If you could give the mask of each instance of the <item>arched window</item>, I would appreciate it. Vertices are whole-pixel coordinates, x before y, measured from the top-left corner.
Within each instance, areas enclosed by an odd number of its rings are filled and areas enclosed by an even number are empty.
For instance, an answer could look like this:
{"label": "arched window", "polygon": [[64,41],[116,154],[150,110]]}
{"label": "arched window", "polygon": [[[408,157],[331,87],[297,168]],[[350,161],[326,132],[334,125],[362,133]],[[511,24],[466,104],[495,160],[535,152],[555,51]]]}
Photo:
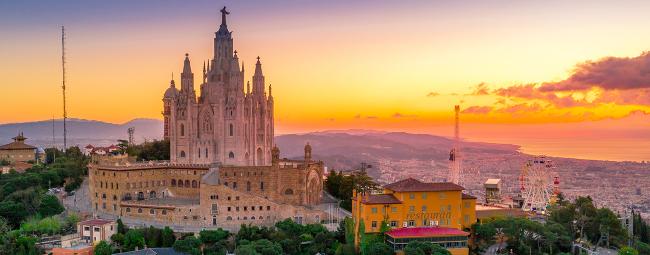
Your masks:
{"label": "arched window", "polygon": [[185,152],[183,151],[180,152],[180,157],[183,158],[186,156]]}
{"label": "arched window", "polygon": [[233,136],[234,131],[233,124],[230,124],[229,127],[229,135],[232,136]]}
{"label": "arched window", "polygon": [[192,182],[192,188],[197,188],[197,182],[198,181],[194,180]]}
{"label": "arched window", "polygon": [[137,197],[139,201],[140,200],[144,200],[144,193],[143,192],[139,192]]}
{"label": "arched window", "polygon": [[127,201],[132,200],[132,197],[130,193],[126,193],[124,196],[124,200]]}
{"label": "arched window", "polygon": [[185,185],[184,186],[188,188],[190,187],[190,181],[189,180],[185,180]]}
{"label": "arched window", "polygon": [[227,221],[231,221],[232,219],[231,215],[230,217],[229,215],[226,219]]}
{"label": "arched window", "polygon": [[176,180],[174,179],[171,180],[171,185],[172,187],[176,187]]}
{"label": "arched window", "polygon": [[251,185],[250,181],[247,181],[246,188],[247,191],[251,191]]}
{"label": "arched window", "polygon": [[184,124],[180,124],[180,132],[181,136],[184,136]]}
{"label": "arched window", "polygon": [[205,157],[208,158],[208,148],[205,148]]}
{"label": "arched window", "polygon": [[178,180],[178,187],[183,187],[183,180]]}
{"label": "arched window", "polygon": [[258,148],[256,152],[256,154],[257,160],[256,165],[263,165],[263,152],[261,148]]}
{"label": "arched window", "polygon": [[285,195],[293,195],[293,190],[289,188],[285,190]]}
{"label": "arched window", "polygon": [[142,213],[143,212],[142,208],[138,208],[138,213]]}
{"label": "arched window", "polygon": [[113,200],[117,200],[117,196],[115,195],[113,195]]}
{"label": "arched window", "polygon": [[229,154],[229,158],[232,159],[234,159],[235,156],[233,152],[230,152]]}
{"label": "arched window", "polygon": [[156,192],[155,191],[151,191],[149,195],[149,198],[156,198]]}

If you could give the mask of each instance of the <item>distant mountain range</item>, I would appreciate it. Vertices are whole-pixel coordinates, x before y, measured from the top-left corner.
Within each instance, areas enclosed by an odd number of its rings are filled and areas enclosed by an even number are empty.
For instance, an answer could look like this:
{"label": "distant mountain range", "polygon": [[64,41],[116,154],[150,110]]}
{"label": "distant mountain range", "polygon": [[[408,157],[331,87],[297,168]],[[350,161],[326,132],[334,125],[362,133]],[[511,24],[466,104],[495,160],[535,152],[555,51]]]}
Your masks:
{"label": "distant mountain range", "polygon": [[[388,132],[373,130],[352,129],[323,131],[301,134],[288,134],[276,136],[276,143],[281,150],[281,156],[289,158],[299,158],[303,156],[304,145],[309,141],[314,149],[314,157],[323,160],[330,166],[338,169],[356,167],[361,162],[371,163],[378,158],[384,158],[397,160],[406,159],[429,160],[445,160],[453,143],[451,139],[445,137],[425,134],[414,134],[399,132]],[[93,120],[75,119],[68,119],[66,124],[68,132],[68,144],[72,146],[76,145],[83,146],[87,144],[100,145],[107,145],[116,143],[118,139],[128,139],[127,128],[135,127],[135,137],[137,144],[146,140],[162,139],[163,125],[162,120],[150,119],[135,119],[122,124],[117,124]],[[2,144],[10,142],[12,137],[22,131],[28,139],[27,143],[41,147],[52,147],[52,135],[54,130],[56,145],[62,146],[63,121],[58,119],[53,121],[49,120],[32,122],[5,124],[0,125],[0,140]],[[468,153],[511,153],[518,150],[518,146],[512,145],[469,142],[463,142],[463,150]]]}
{"label": "distant mountain range", "polygon": [[[135,127],[135,136],[136,142],[141,142],[147,139],[161,139],[163,130],[162,120],[152,119],[135,119],[122,124],[117,124],[92,120],[77,119],[71,118],[66,121],[66,125],[68,137],[68,144],[72,146],[76,145],[83,146],[87,144],[102,145],[114,144],[119,139],[128,139],[127,129],[130,127]],[[53,121],[49,120],[29,122],[4,124],[0,125],[0,143],[4,144],[10,142],[12,137],[16,136],[19,132],[23,132],[28,139],[26,143],[41,147],[51,147],[53,142],[53,132],[55,136],[54,139],[58,146],[62,146],[63,142],[63,119],[57,119]]]}

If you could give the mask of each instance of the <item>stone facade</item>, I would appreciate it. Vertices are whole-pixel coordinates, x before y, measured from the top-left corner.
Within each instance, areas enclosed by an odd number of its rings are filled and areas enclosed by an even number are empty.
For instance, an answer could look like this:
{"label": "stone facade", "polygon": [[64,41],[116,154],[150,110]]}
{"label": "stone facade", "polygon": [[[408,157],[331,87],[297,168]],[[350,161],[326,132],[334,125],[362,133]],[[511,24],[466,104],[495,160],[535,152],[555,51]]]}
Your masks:
{"label": "stone facade", "polygon": [[[273,157],[271,166],[231,166],[216,164],[190,164],[163,162],[132,163],[132,158],[124,156],[94,156],[89,168],[91,204],[96,212],[117,216],[159,221],[166,224],[187,226],[218,227],[229,229],[236,229],[242,224],[271,225],[280,220],[292,218],[298,222],[307,223],[319,222],[327,216],[324,212],[310,209],[321,202],[323,187],[323,173],[324,167],[322,161],[314,161],[308,156],[303,160],[279,159],[279,150],[276,146],[273,150]],[[305,148],[305,154],[311,156],[311,148],[308,144]]]}
{"label": "stone facade", "polygon": [[249,80],[244,91],[245,70],[242,60],[241,69],[239,59],[233,45],[232,32],[227,29],[226,18],[227,12],[224,7],[222,11],[222,22],[214,37],[214,54],[206,67],[204,63],[198,99],[194,87],[194,78],[188,54],[186,54],[181,78],[181,88],[177,90],[174,79],[163,95],[164,138],[171,141],[171,161],[182,163],[204,163],[221,162],[228,165],[270,165],[274,133],[274,103],[270,84],[267,95],[265,89],[266,85],[259,56],[257,60],[252,81],[252,92]]}

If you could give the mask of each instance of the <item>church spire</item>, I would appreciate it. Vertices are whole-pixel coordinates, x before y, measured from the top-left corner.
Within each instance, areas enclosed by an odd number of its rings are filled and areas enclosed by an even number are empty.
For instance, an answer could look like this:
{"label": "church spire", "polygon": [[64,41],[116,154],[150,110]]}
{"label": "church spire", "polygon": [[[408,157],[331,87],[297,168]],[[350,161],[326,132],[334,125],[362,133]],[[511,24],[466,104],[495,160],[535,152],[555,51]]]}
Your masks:
{"label": "church spire", "polygon": [[207,76],[206,67],[206,63],[204,60],[203,67],[203,83],[207,82],[206,81]]}
{"label": "church spire", "polygon": [[187,52],[185,55],[185,57],[183,70],[183,74],[190,74],[192,73],[190,64],[189,55]]}
{"label": "church spire", "polygon": [[254,75],[256,76],[260,75],[258,76],[263,76],[261,65],[260,58],[258,55],[257,59],[255,71]]}

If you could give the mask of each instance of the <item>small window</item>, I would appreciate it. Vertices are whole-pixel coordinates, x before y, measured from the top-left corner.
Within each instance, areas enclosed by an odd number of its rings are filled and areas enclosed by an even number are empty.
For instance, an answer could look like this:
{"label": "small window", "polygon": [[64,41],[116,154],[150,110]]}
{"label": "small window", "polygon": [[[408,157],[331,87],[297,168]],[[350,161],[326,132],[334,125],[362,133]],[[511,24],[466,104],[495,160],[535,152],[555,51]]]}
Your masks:
{"label": "small window", "polygon": [[391,227],[396,227],[397,225],[397,221],[391,221],[390,224]]}
{"label": "small window", "polygon": [[372,221],[371,226],[372,228],[376,228],[377,226],[377,221]]}
{"label": "small window", "polygon": [[410,199],[415,199],[415,194],[414,193],[410,193],[409,196]]}
{"label": "small window", "polygon": [[233,152],[230,152],[229,154],[229,158],[232,159],[234,159],[235,156]]}
{"label": "small window", "polygon": [[376,207],[372,207],[371,210],[372,213],[375,214],[378,212],[377,208]]}
{"label": "small window", "polygon": [[181,151],[180,154],[181,159],[182,158],[186,157],[186,155],[184,151]]}
{"label": "small window", "polygon": [[427,206],[422,206],[422,212],[426,212],[427,210]]}
{"label": "small window", "polygon": [[397,207],[392,207],[391,209],[392,213],[396,213],[397,211]]}
{"label": "small window", "polygon": [[150,214],[153,215],[155,214],[155,210],[154,209],[150,209]]}
{"label": "small window", "polygon": [[286,189],[284,193],[286,194],[284,195],[293,195],[293,190],[289,188],[290,189]]}
{"label": "small window", "polygon": [[422,199],[427,199],[427,193],[422,193],[421,197],[422,195]]}
{"label": "small window", "polygon": [[415,212],[415,207],[414,206],[410,206],[409,208],[409,212]]}
{"label": "small window", "polygon": [[[229,135],[232,136],[234,135],[234,131],[233,124],[230,124],[229,127]],[[231,114],[232,116],[232,112],[231,110]]]}

